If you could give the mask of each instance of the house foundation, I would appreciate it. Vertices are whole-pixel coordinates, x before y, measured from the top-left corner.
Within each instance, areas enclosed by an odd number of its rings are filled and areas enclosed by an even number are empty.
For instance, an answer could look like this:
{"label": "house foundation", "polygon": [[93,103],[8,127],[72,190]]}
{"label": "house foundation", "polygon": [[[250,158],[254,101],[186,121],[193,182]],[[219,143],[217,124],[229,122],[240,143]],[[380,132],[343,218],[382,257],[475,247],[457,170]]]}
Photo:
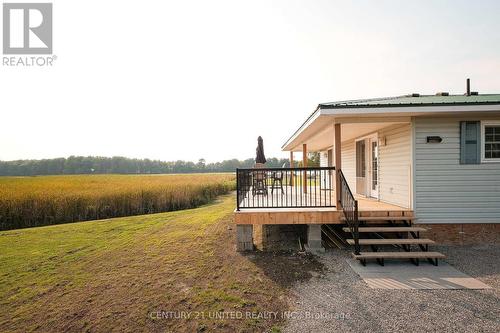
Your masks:
{"label": "house foundation", "polygon": [[469,245],[492,244],[500,244],[500,224],[489,223],[473,224],[421,224],[419,223],[414,225],[423,227],[427,229],[427,231],[423,232],[423,236],[433,239],[439,243],[445,245]]}
{"label": "house foundation", "polygon": [[317,224],[311,224],[307,225],[307,237],[306,250],[309,252],[324,252],[325,250],[322,245],[322,240],[321,236],[322,232],[321,229],[321,225]]}
{"label": "house foundation", "polygon": [[253,251],[254,249],[253,236],[253,225],[237,225],[236,228],[236,243],[237,251]]}

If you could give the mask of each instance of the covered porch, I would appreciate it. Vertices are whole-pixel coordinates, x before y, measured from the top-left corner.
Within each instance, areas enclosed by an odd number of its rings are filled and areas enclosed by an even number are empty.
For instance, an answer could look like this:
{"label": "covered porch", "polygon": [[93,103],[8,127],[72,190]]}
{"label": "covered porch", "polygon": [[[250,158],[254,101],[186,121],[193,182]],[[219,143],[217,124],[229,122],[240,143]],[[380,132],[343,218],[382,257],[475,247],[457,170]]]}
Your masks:
{"label": "covered porch", "polygon": [[290,158],[300,152],[304,156],[313,152],[320,154],[320,167],[336,167],[337,178],[334,183],[338,189],[340,178],[337,174],[342,173],[350,190],[356,199],[373,199],[364,202],[387,204],[400,207],[404,209],[413,209],[412,189],[413,185],[413,159],[412,118],[393,115],[375,116],[358,114],[354,117],[343,114],[322,114],[307,122],[283,145],[282,149],[290,152]]}
{"label": "covered porch", "polygon": [[[237,169],[237,211],[260,209],[323,209],[342,210],[340,203],[342,194],[350,193],[358,202],[360,211],[376,210],[411,210],[413,206],[412,189],[412,150],[411,117],[343,117],[323,115],[309,120],[281,147],[290,153],[290,167],[277,169],[269,168]],[[307,157],[312,151],[320,154],[320,165],[309,166]],[[296,167],[297,161],[294,155],[301,152],[302,161],[300,167]],[[344,191],[342,191],[342,180],[344,180]]]}
{"label": "covered porch", "polygon": [[[273,168],[267,169],[238,169],[237,194],[237,212],[262,212],[285,211],[291,212],[302,211],[335,211],[340,210],[337,206],[337,193],[335,189],[335,167],[312,167],[310,168],[287,168],[277,169]],[[406,207],[379,201],[375,198],[354,194],[360,212],[377,211],[390,211],[407,210]],[[252,179],[261,177],[262,181]]]}
{"label": "covered porch", "polygon": [[[414,219],[411,194],[411,167],[412,163],[411,118],[398,115],[381,117],[366,115],[360,116],[329,114],[327,109],[313,114],[291,137],[281,149],[290,153],[290,168],[266,168],[261,165],[255,168],[237,170],[237,206],[234,223],[238,226],[238,250],[252,249],[252,229],[256,232],[255,237],[259,238],[262,230],[274,230],[272,226],[290,228],[295,225],[300,232],[304,227],[307,233],[304,237],[309,249],[321,249],[323,228],[327,225],[344,225],[355,242],[355,253],[359,253],[359,225],[368,223],[383,224],[384,228],[394,222],[409,223]],[[308,165],[308,154],[313,152],[320,153],[320,165]],[[301,153],[302,159],[300,163],[295,159],[295,153]],[[411,227],[405,224],[404,229]]]}

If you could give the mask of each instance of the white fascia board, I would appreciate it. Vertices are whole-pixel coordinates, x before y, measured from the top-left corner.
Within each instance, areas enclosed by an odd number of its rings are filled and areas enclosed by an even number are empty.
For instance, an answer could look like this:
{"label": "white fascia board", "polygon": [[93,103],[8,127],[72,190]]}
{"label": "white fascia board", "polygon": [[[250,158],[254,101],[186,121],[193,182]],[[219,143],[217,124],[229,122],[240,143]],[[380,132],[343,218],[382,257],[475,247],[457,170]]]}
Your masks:
{"label": "white fascia board", "polygon": [[343,108],[321,109],[321,114],[339,116],[360,115],[365,114],[369,115],[378,114],[382,115],[405,114],[411,115],[415,114],[436,113],[470,112],[483,112],[500,111],[500,104],[493,104],[491,105],[457,105],[433,106],[389,107],[375,107],[371,108],[367,107],[359,108]]}

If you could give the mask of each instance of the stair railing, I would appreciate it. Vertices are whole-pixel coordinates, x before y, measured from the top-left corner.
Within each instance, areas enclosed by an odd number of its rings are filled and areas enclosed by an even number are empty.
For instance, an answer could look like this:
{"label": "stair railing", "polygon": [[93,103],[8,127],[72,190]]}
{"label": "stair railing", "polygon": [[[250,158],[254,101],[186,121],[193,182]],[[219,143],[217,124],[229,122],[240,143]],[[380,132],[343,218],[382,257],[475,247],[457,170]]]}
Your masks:
{"label": "stair railing", "polygon": [[353,195],[342,171],[339,168],[338,172],[338,176],[340,179],[340,188],[338,189],[340,192],[340,205],[344,215],[346,221],[354,240],[354,252],[356,255],[360,255],[359,234],[358,204]]}

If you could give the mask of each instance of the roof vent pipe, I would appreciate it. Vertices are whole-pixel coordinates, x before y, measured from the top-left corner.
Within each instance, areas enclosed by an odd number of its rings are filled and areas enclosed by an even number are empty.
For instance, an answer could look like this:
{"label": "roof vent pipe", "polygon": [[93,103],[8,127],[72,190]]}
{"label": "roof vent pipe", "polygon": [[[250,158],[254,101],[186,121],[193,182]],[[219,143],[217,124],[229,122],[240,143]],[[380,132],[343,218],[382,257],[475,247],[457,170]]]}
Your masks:
{"label": "roof vent pipe", "polygon": [[466,83],[466,95],[469,96],[471,95],[470,84],[470,80],[471,79],[467,78]]}

